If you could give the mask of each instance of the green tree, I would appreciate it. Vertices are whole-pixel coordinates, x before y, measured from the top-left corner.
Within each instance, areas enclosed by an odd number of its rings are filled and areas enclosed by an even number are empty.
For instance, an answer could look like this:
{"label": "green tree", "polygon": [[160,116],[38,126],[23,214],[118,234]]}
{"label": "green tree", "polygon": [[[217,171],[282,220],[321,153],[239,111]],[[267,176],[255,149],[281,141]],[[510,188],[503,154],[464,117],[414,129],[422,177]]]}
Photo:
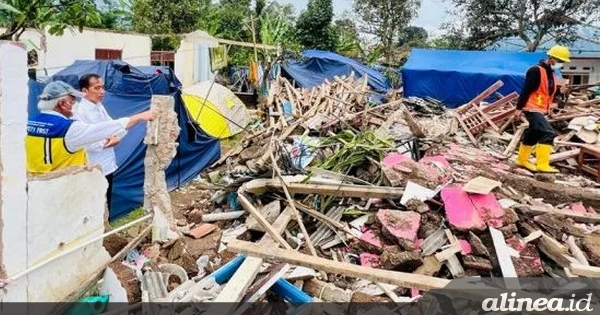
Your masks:
{"label": "green tree", "polygon": [[359,34],[355,22],[351,19],[346,17],[335,21],[332,29],[335,40],[335,51],[339,54],[354,58],[358,58],[361,54],[362,51],[360,45]]}
{"label": "green tree", "polygon": [[271,2],[268,6],[263,9],[259,18],[260,24],[260,42],[269,45],[280,45],[282,48],[290,50],[299,50],[300,48],[298,43],[296,40],[294,30],[294,10],[292,5],[287,5],[283,6],[276,2]]}
{"label": "green tree", "polygon": [[85,25],[100,22],[100,14],[95,5],[93,0],[3,0],[0,3],[0,26],[7,28],[0,36],[0,40],[13,40],[18,41],[23,32],[28,28],[34,28],[40,30],[48,28],[49,33],[53,35],[62,35],[65,29],[71,26],[78,27],[80,32]]}
{"label": "green tree", "polygon": [[131,0],[103,0],[103,5],[99,6],[100,17],[100,21],[88,25],[86,26],[97,28],[117,30],[131,30],[132,15],[131,10],[132,5]]}
{"label": "green tree", "polygon": [[148,34],[163,34],[159,37],[153,38],[153,50],[173,50],[177,48],[179,44],[179,39],[177,35],[194,31],[198,23],[198,19],[201,14],[201,9],[209,4],[210,0],[181,0],[177,1],[165,0],[133,0],[132,5],[132,29],[138,32]]}
{"label": "green tree", "polygon": [[448,0],[456,6],[456,15],[462,23],[458,27],[463,29],[468,48],[477,49],[486,48],[502,39],[515,36],[521,39],[528,51],[535,51],[542,42],[549,36],[554,37],[558,42],[567,43],[573,41],[577,35],[575,26],[581,23],[588,23],[597,19],[600,14],[600,1],[596,0]]}
{"label": "green tree", "polygon": [[397,41],[400,30],[404,29],[415,16],[420,6],[420,0],[354,0],[354,11],[362,19],[361,30],[366,33],[375,36],[379,41],[382,47],[385,58],[388,62],[392,57],[395,44]]}
{"label": "green tree", "polygon": [[411,47],[418,47],[423,48],[427,47],[428,35],[427,31],[424,28],[415,26],[409,26],[402,29],[398,37],[398,45],[400,46],[407,45]]}
{"label": "green tree", "polygon": [[333,19],[333,9],[332,0],[309,0],[306,10],[301,13],[296,24],[296,34],[298,42],[306,48],[312,49],[333,50],[335,46],[332,34],[331,23]]}

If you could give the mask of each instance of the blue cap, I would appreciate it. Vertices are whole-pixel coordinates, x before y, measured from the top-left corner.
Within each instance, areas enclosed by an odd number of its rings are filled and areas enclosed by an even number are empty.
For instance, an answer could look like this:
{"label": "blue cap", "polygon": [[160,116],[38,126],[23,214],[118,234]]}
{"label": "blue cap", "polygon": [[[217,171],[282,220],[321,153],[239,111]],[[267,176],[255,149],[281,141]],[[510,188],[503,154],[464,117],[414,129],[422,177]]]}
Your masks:
{"label": "blue cap", "polygon": [[85,94],[75,89],[70,85],[62,81],[53,81],[46,85],[42,93],[38,99],[47,101],[56,99],[67,95],[71,95],[76,98],[82,98]]}

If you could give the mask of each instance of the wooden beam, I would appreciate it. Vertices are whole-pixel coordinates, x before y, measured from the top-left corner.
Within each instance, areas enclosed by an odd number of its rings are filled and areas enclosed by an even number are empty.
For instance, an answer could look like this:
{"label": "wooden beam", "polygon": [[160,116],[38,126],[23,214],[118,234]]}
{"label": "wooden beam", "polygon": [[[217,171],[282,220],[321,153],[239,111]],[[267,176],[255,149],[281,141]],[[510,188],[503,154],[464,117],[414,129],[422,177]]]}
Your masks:
{"label": "wooden beam", "polygon": [[[231,308],[226,311],[222,309],[220,310],[223,314],[227,314],[238,305],[232,303],[234,302],[240,302],[249,287],[260,270],[263,263],[263,259],[256,257],[247,257],[240,267],[227,283],[221,292],[213,302],[222,302],[231,304]],[[284,232],[287,226],[292,219],[293,213],[290,208],[286,208],[273,224],[273,227],[276,232],[280,234]],[[279,244],[268,234],[265,234],[258,243],[259,245],[269,247],[275,247]]]}
{"label": "wooden beam", "polygon": [[275,240],[282,246],[287,249],[293,249],[281,236],[266,219],[252,204],[242,193],[238,194],[238,199],[244,209],[245,209],[253,215],[264,230]]}
{"label": "wooden beam", "polygon": [[[291,183],[286,183],[289,191],[294,194],[313,194],[330,196],[364,198],[373,198],[388,199],[399,198],[405,193],[403,189],[393,187],[377,186],[368,186],[341,184],[313,184]],[[283,186],[279,180],[263,179],[257,179],[249,182],[245,184],[245,190],[252,193],[260,195],[264,193],[268,190],[274,190],[272,189],[282,190]]]}
{"label": "wooden beam", "polygon": [[395,285],[404,288],[411,288],[415,287],[421,290],[441,289],[445,287],[450,281],[445,279],[388,270],[369,268],[347,263],[334,261],[322,258],[299,253],[292,250],[285,250],[277,248],[273,246],[267,247],[252,243],[238,240],[232,240],[227,247],[228,251],[235,253],[239,253],[264,258],[315,269],[331,273],[369,280],[378,283],[386,283]]}
{"label": "wooden beam", "polygon": [[600,269],[599,267],[587,266],[579,264],[572,263],[569,267],[570,270],[574,275],[587,277],[591,277],[595,278],[600,277]]}
{"label": "wooden beam", "polygon": [[554,214],[570,218],[577,222],[590,223],[600,223],[600,215],[589,213],[582,213],[571,211],[565,210],[549,209],[544,207],[519,205],[514,207],[520,212],[532,214],[537,215],[550,214]]}
{"label": "wooden beam", "polygon": [[[575,149],[571,150],[558,153],[552,154],[550,157],[550,163],[553,163],[567,160],[571,158],[579,156],[580,150],[581,149]],[[534,164],[536,164],[537,160],[536,158],[533,158],[529,160]]]}
{"label": "wooden beam", "polygon": [[573,236],[569,236],[567,239],[566,243],[569,248],[571,253],[579,262],[581,264],[585,266],[590,266],[589,262],[582,250],[579,248],[575,241],[575,239]]}

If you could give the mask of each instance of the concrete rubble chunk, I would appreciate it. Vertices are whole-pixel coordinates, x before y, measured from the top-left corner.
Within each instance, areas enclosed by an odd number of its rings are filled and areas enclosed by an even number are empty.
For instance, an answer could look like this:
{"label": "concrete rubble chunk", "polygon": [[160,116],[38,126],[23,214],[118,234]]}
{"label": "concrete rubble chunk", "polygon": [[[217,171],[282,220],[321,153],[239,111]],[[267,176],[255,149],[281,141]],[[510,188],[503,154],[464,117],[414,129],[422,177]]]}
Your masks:
{"label": "concrete rubble chunk", "polygon": [[389,239],[394,241],[399,245],[408,250],[414,249],[414,246],[417,239],[417,234],[420,226],[421,218],[421,214],[414,212],[409,212],[393,210],[379,210],[376,216],[377,221],[381,224],[383,234]]}
{"label": "concrete rubble chunk", "polygon": [[157,95],[153,95],[150,108],[158,113],[155,120],[149,123],[144,142],[147,146],[146,155],[144,162],[145,168],[144,191],[144,210],[154,212],[154,218],[153,241],[164,241],[170,239],[175,239],[179,237],[171,205],[171,200],[167,186],[165,170],[170,164],[177,152],[178,145],[177,141],[180,131],[177,114],[174,110],[175,103],[172,96]]}

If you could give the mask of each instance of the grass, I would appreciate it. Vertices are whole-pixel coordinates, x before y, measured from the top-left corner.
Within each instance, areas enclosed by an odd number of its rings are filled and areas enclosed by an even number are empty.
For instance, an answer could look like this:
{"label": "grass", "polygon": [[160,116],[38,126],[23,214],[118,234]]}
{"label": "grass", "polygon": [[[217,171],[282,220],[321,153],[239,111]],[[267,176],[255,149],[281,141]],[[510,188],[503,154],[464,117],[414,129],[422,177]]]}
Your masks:
{"label": "grass", "polygon": [[136,220],[144,216],[144,212],[142,207],[139,207],[134,210],[125,216],[118,219],[114,221],[110,222],[111,227],[116,228],[120,227],[126,224]]}

